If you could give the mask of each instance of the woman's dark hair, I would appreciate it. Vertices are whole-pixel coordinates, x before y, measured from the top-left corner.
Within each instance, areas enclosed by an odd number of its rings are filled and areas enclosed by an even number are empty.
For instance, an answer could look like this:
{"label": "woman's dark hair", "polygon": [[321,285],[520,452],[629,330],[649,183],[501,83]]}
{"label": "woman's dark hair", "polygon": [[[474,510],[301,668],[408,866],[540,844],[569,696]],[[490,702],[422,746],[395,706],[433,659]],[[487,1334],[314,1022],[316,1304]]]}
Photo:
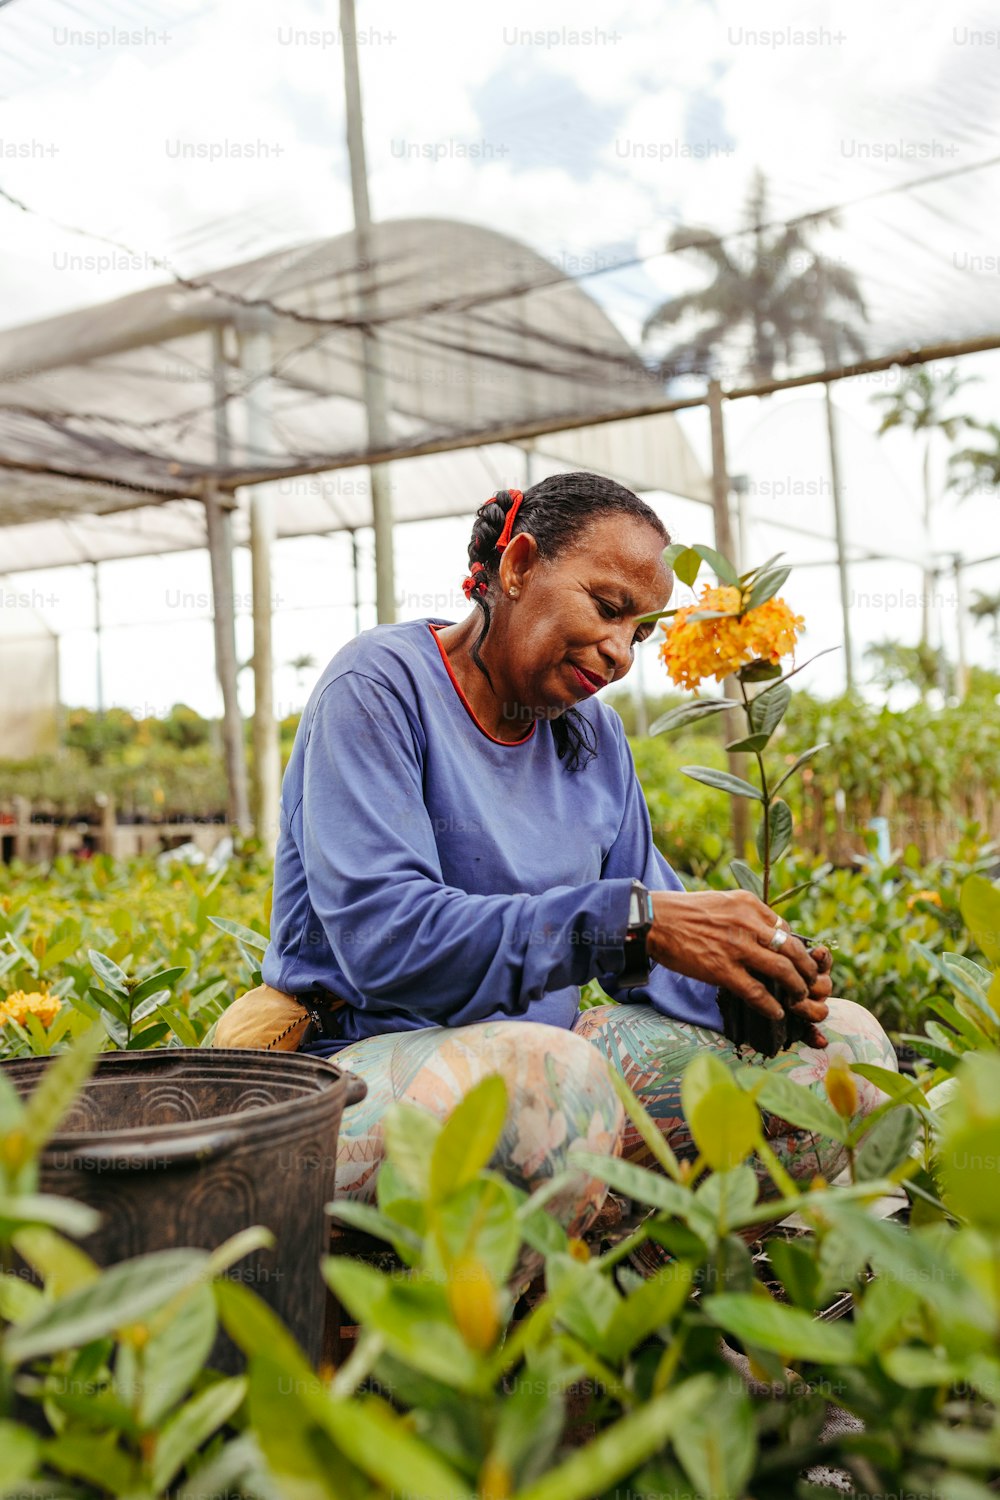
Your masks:
{"label": "woman's dark hair", "polygon": [[[552,475],[525,491],[513,525],[512,537],[526,530],[535,538],[540,558],[551,560],[578,541],[591,522],[607,514],[623,514],[652,527],[668,546],[671,537],[653,510],[631,491],[609,479],[586,471]],[[469,564],[482,563],[487,587],[484,592],[473,591],[471,598],[485,615],[481,632],[471,651],[472,659],[493,687],[490,675],[479,654],[492,622],[490,598],[497,585],[500,555],[495,549],[513,500],[509,491],[500,490],[478,510],[468,549]],[[570,709],[550,722],[558,753],[572,771],[583,769],[596,754],[591,725],[576,709]]]}

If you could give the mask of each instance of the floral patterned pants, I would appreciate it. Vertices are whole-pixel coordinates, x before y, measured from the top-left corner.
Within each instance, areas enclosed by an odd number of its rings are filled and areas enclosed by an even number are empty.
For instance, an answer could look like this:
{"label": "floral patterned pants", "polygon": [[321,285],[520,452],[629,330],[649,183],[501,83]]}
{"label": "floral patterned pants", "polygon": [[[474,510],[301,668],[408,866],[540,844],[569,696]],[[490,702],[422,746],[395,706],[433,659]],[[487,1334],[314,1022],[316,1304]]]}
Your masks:
{"label": "floral patterned pants", "polygon": [[[882,1027],[866,1009],[848,1000],[832,999],[822,1029],[829,1043],[824,1050],[799,1044],[767,1061],[749,1050],[742,1055],[718,1032],[665,1018],[645,1004],[604,1005],[580,1012],[572,1031],[524,1021],[493,1021],[456,1028],[435,1027],[381,1035],[347,1045],[333,1060],[366,1080],[368,1097],[345,1112],[338,1140],[337,1193],[362,1201],[374,1200],[376,1175],[383,1151],[381,1117],[393,1100],[407,1099],[444,1119],[474,1084],[489,1073],[501,1073],[508,1087],[510,1106],[504,1131],[491,1166],[529,1192],[569,1164],[574,1148],[620,1156],[646,1166],[655,1165],[641,1137],[627,1118],[608,1076],[608,1064],[623,1075],[680,1159],[697,1155],[680,1106],[680,1083],[688,1062],[706,1047],[732,1068],[755,1063],[823,1093],[825,1071],[834,1057],[896,1069],[895,1053]],[[841,1146],[764,1114],[764,1127],[771,1145],[793,1178],[806,1181],[818,1173],[831,1180],[845,1164]],[[606,1186],[581,1174],[579,1190],[551,1199],[548,1208],[571,1233],[579,1234],[593,1222],[607,1194]],[[859,1116],[869,1114],[884,1097],[874,1086],[858,1077]],[[761,1167],[762,1185],[773,1191]]]}

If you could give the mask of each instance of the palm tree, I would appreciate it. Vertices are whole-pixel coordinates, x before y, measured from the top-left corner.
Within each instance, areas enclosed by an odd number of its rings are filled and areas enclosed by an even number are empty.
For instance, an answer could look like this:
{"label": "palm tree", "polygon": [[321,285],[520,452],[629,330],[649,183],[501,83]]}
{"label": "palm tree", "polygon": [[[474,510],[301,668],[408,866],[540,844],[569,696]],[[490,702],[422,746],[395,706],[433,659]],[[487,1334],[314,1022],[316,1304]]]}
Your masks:
{"label": "palm tree", "polygon": [[965,425],[970,428],[988,434],[990,442],[983,445],[966,447],[950,455],[948,461],[949,472],[946,487],[955,491],[962,500],[982,490],[1000,491],[1000,424],[993,422],[983,422],[966,418]]}
{"label": "palm tree", "polygon": [[[931,454],[936,434],[941,433],[949,442],[953,441],[963,427],[974,425],[968,417],[947,410],[962,387],[980,378],[959,376],[957,366],[949,366],[937,378],[924,365],[906,368],[897,391],[879,393],[871,399],[883,407],[884,413],[878,431],[880,436],[895,428],[901,427],[924,436],[923,463],[923,517],[925,529],[925,544],[929,551],[931,543],[930,527],[934,501],[930,471]],[[923,571],[921,645],[928,644],[930,630],[930,607],[934,574],[928,566]]]}
{"label": "palm tree", "polygon": [[867,318],[867,309],[853,274],[837,262],[825,259],[809,242],[814,230],[837,224],[833,212],[820,213],[799,224],[768,227],[768,188],[765,176],[758,170],[754,175],[743,210],[747,228],[736,237],[739,248],[733,248],[711,230],[679,226],[668,239],[668,250],[696,255],[714,275],[707,287],[665,301],[650,314],[643,327],[644,341],[665,328],[679,328],[683,335],[657,362],[664,378],[685,374],[716,375],[726,350],[736,353],[736,363],[760,383],[790,369],[802,345],[820,350],[829,366],[841,362],[845,349],[861,358],[866,350],[854,323]]}
{"label": "palm tree", "polygon": [[[668,239],[668,250],[695,253],[715,275],[707,287],[666,301],[651,313],[643,327],[643,339],[668,327],[686,328],[688,333],[659,359],[659,371],[666,378],[683,374],[717,375],[725,349],[730,349],[756,382],[764,382],[791,369],[801,348],[817,350],[825,370],[840,369],[852,355],[862,358],[866,348],[856,325],[869,316],[855,277],[845,266],[821,255],[809,241],[816,230],[839,224],[834,211],[820,212],[797,224],[768,227],[768,191],[766,178],[758,169],[752,180],[743,213],[748,227],[738,238],[740,244],[750,236],[749,252],[734,253],[720,237],[707,230],[679,227]],[[844,635],[847,688],[853,687],[850,615],[835,417],[830,382],[824,382],[835,530]]]}

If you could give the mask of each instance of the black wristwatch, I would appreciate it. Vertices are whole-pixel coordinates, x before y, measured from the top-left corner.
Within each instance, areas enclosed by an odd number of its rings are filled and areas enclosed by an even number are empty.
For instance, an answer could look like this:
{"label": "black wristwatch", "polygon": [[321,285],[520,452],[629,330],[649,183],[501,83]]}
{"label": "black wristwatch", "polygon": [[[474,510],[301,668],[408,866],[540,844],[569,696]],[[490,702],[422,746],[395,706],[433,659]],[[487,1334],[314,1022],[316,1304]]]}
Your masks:
{"label": "black wristwatch", "polygon": [[631,987],[646,983],[649,977],[651,964],[647,949],[647,937],[653,923],[653,911],[652,894],[638,879],[632,881],[629,906],[628,924],[624,941],[625,967],[616,977],[616,986],[621,987]]}

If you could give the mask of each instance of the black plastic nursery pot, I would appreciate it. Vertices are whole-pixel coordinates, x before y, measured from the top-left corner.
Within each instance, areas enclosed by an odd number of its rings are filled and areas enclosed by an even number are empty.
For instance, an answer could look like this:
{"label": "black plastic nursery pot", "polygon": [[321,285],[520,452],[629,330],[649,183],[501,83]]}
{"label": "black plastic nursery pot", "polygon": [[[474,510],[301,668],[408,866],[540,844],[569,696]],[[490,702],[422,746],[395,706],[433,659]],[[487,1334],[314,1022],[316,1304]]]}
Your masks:
{"label": "black plastic nursery pot", "polygon": [[[365,1097],[364,1081],[322,1059],[292,1053],[230,1049],[167,1048],[148,1051],[103,1054],[59,1131],[40,1158],[40,1190],[88,1203],[102,1215],[100,1226],[80,1244],[103,1267],[153,1251],[179,1247],[212,1249],[237,1231],[257,1223],[275,1234],[275,1247],[244,1258],[228,1274],[255,1290],[283,1320],[314,1362],[321,1355],[326,1292],[318,1267],[330,1234],[323,1206],[334,1197],[337,1142],[343,1109]],[[22,1096],[32,1092],[49,1060],[35,1057],[4,1063],[4,1072]],[[212,1363],[232,1367],[236,1351],[219,1341]]]}

